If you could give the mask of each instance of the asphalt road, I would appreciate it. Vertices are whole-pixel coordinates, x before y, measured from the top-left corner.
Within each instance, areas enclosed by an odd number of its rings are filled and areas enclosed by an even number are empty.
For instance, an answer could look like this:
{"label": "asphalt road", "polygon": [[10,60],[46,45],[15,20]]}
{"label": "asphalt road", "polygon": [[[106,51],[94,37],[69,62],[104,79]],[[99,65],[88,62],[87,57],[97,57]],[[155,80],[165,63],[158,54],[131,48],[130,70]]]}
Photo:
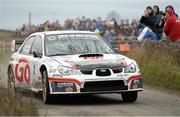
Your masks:
{"label": "asphalt road", "polygon": [[34,96],[33,99],[34,103],[35,103],[40,115],[44,116],[45,115],[52,115],[73,116],[180,116],[180,96],[173,94],[168,93],[166,92],[158,91],[147,89],[143,90],[145,91],[139,93],[139,97],[137,101],[134,103],[126,103],[122,102],[121,95],[119,94],[102,94],[90,95],[68,96],[60,96],[53,98],[53,102],[51,104],[47,105],[43,104],[43,103],[40,96]]}
{"label": "asphalt road", "polygon": [[[35,105],[38,110],[40,115],[45,116],[51,115],[74,116],[180,116],[180,95],[175,93],[176,92],[163,91],[145,88],[143,92],[139,92],[139,96],[138,99],[135,103],[126,103],[122,102],[122,99],[120,94],[103,94],[89,95],[67,96],[62,96],[54,97],[52,103],[48,105],[43,104],[41,95],[27,95],[27,93],[23,94],[24,99],[33,101]],[[1,64],[0,77],[1,75],[0,86],[6,86],[7,81],[6,70],[6,65]]]}

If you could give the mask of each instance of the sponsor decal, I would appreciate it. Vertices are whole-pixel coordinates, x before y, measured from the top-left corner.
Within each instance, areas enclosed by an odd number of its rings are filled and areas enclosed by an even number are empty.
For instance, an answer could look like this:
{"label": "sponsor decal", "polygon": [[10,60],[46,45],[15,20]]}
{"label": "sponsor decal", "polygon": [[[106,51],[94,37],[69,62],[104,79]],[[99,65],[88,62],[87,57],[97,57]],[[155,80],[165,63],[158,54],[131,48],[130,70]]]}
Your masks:
{"label": "sponsor decal", "polygon": [[49,71],[49,73],[54,73],[58,70],[54,68],[50,68]]}
{"label": "sponsor decal", "polygon": [[77,92],[77,89],[75,83],[71,82],[58,82],[54,81],[52,82],[51,83],[52,91],[55,92]]}
{"label": "sponsor decal", "polygon": [[48,80],[51,81],[65,82],[71,82],[75,83],[80,86],[80,81],[76,80],[78,79],[70,78],[66,78],[56,77],[58,78],[49,77]]}
{"label": "sponsor decal", "polygon": [[67,87],[65,90],[65,92],[73,92],[73,88],[71,87]]}
{"label": "sponsor decal", "polygon": [[93,34],[59,34],[61,35],[53,36],[55,35],[51,36],[47,36],[48,41],[53,41],[59,39],[59,40],[64,39],[87,39],[91,38],[96,39],[98,38],[98,36]]}
{"label": "sponsor decal", "polygon": [[67,39],[72,38],[72,39],[85,38],[89,38],[89,37],[97,39],[96,38],[98,37],[96,35],[88,34],[72,34],[64,35],[66,34],[62,35],[58,35],[58,38],[61,39]]}
{"label": "sponsor decal", "polygon": [[15,65],[15,75],[16,79],[20,82],[24,82],[25,80],[26,83],[30,83],[30,68],[28,60],[25,58],[21,58],[20,60],[19,58],[19,63]]}
{"label": "sponsor decal", "polygon": [[62,77],[64,75],[60,74],[54,74],[51,76],[56,77]]}

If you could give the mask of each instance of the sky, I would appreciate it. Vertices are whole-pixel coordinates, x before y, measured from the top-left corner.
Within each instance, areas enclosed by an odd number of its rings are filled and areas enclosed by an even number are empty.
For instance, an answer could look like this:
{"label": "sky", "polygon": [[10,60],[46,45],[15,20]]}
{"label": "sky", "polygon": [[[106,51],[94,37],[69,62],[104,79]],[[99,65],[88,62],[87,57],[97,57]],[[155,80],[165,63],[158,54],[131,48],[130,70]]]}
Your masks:
{"label": "sky", "polygon": [[180,15],[180,0],[0,0],[0,29],[5,29],[16,30],[14,29],[19,28],[24,24],[28,24],[28,15],[30,11],[32,15],[32,24],[38,25],[39,24],[43,23],[47,20],[54,21],[57,19],[62,23],[67,18],[72,18],[84,16],[88,17],[93,18],[100,16],[104,19],[106,18],[107,14],[111,11],[115,11],[123,18],[135,19],[139,19],[143,13],[146,6],[149,6],[158,5],[162,11],[168,5],[172,5],[175,9],[176,13]]}

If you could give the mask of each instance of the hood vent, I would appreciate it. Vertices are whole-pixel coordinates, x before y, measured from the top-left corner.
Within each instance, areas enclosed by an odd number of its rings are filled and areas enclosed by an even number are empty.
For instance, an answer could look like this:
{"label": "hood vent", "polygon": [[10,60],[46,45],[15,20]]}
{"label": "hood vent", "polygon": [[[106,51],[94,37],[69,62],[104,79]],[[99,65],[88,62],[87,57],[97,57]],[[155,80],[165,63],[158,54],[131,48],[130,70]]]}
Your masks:
{"label": "hood vent", "polygon": [[78,58],[85,57],[103,57],[103,54],[83,54],[78,56],[80,57]]}

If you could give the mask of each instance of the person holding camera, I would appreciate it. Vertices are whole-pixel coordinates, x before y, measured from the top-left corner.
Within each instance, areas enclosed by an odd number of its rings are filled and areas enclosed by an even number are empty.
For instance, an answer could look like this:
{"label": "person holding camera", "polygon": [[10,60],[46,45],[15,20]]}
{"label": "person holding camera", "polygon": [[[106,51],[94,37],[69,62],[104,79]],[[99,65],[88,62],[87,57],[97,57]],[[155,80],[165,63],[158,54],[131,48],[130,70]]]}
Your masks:
{"label": "person holding camera", "polygon": [[154,26],[156,19],[156,18],[154,14],[153,9],[152,10],[151,6],[147,6],[144,12],[144,15],[141,17],[140,22],[142,24],[143,24],[148,27],[153,31],[154,31]]}

